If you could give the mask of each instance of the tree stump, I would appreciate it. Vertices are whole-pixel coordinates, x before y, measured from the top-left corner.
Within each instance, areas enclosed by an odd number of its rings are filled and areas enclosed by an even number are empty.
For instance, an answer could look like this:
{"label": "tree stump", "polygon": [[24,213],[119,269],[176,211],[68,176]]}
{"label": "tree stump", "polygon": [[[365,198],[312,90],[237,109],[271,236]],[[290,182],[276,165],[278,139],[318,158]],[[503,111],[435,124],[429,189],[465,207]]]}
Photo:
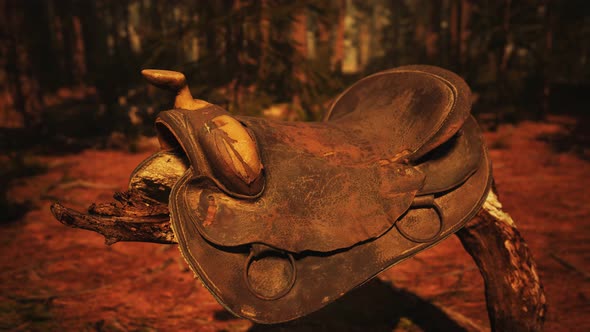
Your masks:
{"label": "tree stump", "polygon": [[[484,279],[487,307],[492,331],[542,331],[545,318],[546,304],[543,287],[536,271],[536,267],[529,249],[510,216],[502,210],[502,206],[494,189],[489,194],[482,208],[477,215],[456,233],[468,253],[472,256]],[[90,207],[87,214],[80,213],[55,202],[51,207],[52,214],[63,224],[72,227],[86,229],[102,234],[107,245],[122,241],[137,241],[170,244],[177,243],[170,224],[167,204],[152,199],[141,190],[132,190],[114,195],[116,203],[94,204]],[[466,331],[474,328],[466,326]]]}

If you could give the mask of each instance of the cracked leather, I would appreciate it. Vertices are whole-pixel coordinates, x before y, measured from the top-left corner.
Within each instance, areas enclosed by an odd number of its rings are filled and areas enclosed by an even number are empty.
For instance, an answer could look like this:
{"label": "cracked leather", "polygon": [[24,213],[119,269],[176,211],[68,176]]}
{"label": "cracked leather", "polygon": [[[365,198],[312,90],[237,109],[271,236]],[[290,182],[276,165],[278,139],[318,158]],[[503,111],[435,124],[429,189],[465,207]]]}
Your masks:
{"label": "cracked leather", "polygon": [[460,77],[443,69],[426,66],[406,66],[378,73],[358,81],[338,97],[322,122],[285,122],[249,117],[234,116],[256,143],[256,149],[263,167],[259,177],[237,188],[221,176],[211,162],[212,149],[203,148],[203,141],[220,151],[219,128],[208,126],[213,118],[230,114],[214,104],[196,111],[175,109],[161,113],[156,122],[161,141],[166,148],[185,154],[189,167],[175,184],[169,198],[172,225],[183,255],[196,275],[223,306],[236,315],[261,323],[276,323],[291,320],[320,309],[394,264],[435,244],[458,230],[478,212],[490,187],[490,164],[479,128],[470,114],[470,90]]}

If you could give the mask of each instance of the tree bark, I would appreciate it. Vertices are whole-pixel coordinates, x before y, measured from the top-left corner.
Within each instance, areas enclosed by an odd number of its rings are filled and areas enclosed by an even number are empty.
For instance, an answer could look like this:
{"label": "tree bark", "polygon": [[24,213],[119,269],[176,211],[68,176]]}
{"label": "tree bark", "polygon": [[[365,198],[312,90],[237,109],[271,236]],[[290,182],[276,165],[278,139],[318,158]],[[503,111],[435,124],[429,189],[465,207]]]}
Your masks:
{"label": "tree bark", "polygon": [[492,331],[542,331],[546,312],[546,300],[543,287],[536,270],[536,265],[526,243],[518,231],[512,218],[504,211],[494,191],[491,191],[478,215],[465,225],[457,234],[467,252],[473,257],[484,279],[487,307]]}
{"label": "tree bark", "polygon": [[117,203],[92,204],[86,214],[67,208],[58,203],[52,204],[51,210],[56,219],[67,226],[94,231],[104,236],[106,244],[110,245],[120,241],[150,242],[168,244],[177,243],[171,227],[167,205],[149,198],[138,191],[131,190],[123,193],[116,193],[114,197]]}

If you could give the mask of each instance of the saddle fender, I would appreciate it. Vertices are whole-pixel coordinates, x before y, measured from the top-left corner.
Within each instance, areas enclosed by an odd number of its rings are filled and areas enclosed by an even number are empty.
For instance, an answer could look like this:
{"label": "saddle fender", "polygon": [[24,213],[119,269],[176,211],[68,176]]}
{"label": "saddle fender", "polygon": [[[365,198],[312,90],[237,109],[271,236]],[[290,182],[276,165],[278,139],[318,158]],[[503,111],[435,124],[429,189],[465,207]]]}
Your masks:
{"label": "saddle fender", "polygon": [[[174,184],[168,200],[173,229],[184,258],[205,286],[226,309],[239,316],[261,323],[276,323],[295,319],[319,309],[391,266],[439,242],[455,232],[476,214],[485,199],[490,187],[490,164],[477,122],[470,116],[470,90],[458,75],[439,68],[426,66],[406,66],[378,73],[357,82],[338,97],[322,122],[287,122],[231,115],[220,107],[206,103],[176,102],[177,108],[158,114],[156,127],[163,150],[149,158],[171,158],[184,168],[171,176]],[[185,87],[177,76],[169,82],[148,71],[148,80],[176,89]],[[136,175],[155,164],[148,160],[135,169]]]}

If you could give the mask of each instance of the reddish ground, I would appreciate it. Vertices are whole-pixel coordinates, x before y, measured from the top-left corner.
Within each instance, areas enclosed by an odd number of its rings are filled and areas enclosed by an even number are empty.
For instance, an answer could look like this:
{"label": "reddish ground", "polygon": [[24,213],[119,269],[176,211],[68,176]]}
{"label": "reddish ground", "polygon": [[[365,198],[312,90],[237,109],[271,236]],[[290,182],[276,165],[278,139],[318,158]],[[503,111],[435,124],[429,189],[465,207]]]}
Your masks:
{"label": "reddish ground", "polygon": [[[434,325],[450,331],[453,325],[438,309],[442,307],[465,316],[481,326],[489,326],[484,301],[483,284],[477,268],[455,237],[388,270],[376,281],[370,283],[314,315],[282,326],[257,326],[229,315],[193,277],[175,245],[163,245],[140,243],[118,243],[109,247],[104,244],[102,236],[88,231],[68,228],[58,223],[49,212],[51,201],[58,200],[70,207],[83,210],[94,201],[110,201],[113,191],[124,190],[128,175],[151,151],[133,154],[116,151],[87,150],[80,154],[42,159],[50,165],[49,173],[18,181],[11,194],[16,198],[33,200],[38,208],[28,213],[20,220],[0,228],[0,330],[137,331],[163,331],[328,330],[388,330],[409,331],[432,330]],[[505,126],[495,133],[486,134],[494,167],[494,174],[505,210],[512,215],[535,257],[548,298],[547,331],[590,331],[590,203],[590,163],[570,154],[553,153],[547,144],[537,138],[560,130],[560,125],[524,122],[516,127]]]}

